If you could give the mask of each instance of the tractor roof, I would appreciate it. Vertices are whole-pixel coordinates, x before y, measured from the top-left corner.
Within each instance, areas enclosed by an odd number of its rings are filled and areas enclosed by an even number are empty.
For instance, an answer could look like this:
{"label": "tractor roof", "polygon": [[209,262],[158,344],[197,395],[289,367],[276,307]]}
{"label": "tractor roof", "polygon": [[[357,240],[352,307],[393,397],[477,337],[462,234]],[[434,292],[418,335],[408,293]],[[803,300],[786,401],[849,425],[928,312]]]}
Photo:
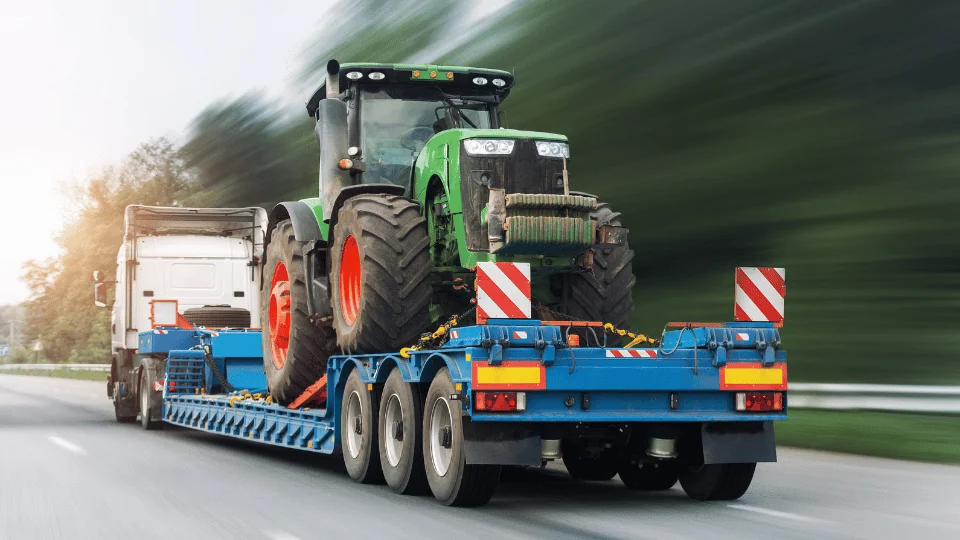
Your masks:
{"label": "tractor roof", "polygon": [[[442,88],[449,88],[451,93],[466,90],[498,95],[502,99],[507,95],[515,80],[511,73],[499,70],[457,66],[449,66],[420,64],[344,63],[340,65],[339,78],[340,89],[346,88],[349,82],[354,82],[348,75],[360,72],[360,77],[354,80],[366,86],[407,84],[415,85],[434,83]],[[306,103],[307,113],[314,117],[319,101],[325,97],[326,76],[320,80],[317,88]],[[502,86],[495,86],[494,80],[504,81]],[[375,75],[375,79],[369,76],[374,73],[380,73],[382,77]],[[478,79],[486,80],[483,84],[477,84]]]}

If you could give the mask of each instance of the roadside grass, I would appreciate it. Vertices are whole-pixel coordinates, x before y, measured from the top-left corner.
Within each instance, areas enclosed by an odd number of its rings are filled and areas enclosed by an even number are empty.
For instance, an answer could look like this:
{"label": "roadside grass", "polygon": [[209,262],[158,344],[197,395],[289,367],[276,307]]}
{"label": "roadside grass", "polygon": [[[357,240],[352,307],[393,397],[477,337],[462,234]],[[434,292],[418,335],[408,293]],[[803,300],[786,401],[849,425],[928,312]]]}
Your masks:
{"label": "roadside grass", "polygon": [[860,411],[831,411],[804,409],[790,409],[787,421],[776,423],[775,428],[778,445],[918,461],[960,464],[960,416]]}
{"label": "roadside grass", "polygon": [[84,380],[95,381],[106,381],[107,373],[103,372],[74,370],[63,369],[47,370],[40,370],[20,369],[22,370],[0,371],[0,375],[17,375],[38,376]]}

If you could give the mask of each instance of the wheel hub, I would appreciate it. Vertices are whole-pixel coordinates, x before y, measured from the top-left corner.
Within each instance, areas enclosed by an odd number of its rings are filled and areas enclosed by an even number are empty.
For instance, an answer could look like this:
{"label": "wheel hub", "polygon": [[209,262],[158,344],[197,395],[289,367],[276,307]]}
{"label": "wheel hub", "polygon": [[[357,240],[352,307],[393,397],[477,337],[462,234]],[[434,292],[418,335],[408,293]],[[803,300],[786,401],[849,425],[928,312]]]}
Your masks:
{"label": "wheel hub", "polygon": [[431,409],[430,420],[430,447],[431,461],[435,471],[440,476],[444,476],[449,470],[453,460],[452,437],[452,415],[448,401],[440,396],[434,403]]}
{"label": "wheel hub", "polygon": [[279,261],[275,268],[272,282],[268,315],[268,327],[273,363],[277,369],[281,369],[285,363],[289,347],[289,343],[291,316],[291,303],[289,279],[287,268],[283,262]]}
{"label": "wheel hub", "polygon": [[384,448],[388,462],[393,467],[398,466],[403,454],[403,414],[402,403],[396,393],[389,395],[385,410],[384,419],[388,428],[388,435],[384,441]]}
{"label": "wheel hub", "polygon": [[353,235],[349,235],[345,240],[340,255],[339,280],[339,302],[340,312],[346,324],[353,325],[357,319],[359,312],[360,304],[362,269],[358,243]]}

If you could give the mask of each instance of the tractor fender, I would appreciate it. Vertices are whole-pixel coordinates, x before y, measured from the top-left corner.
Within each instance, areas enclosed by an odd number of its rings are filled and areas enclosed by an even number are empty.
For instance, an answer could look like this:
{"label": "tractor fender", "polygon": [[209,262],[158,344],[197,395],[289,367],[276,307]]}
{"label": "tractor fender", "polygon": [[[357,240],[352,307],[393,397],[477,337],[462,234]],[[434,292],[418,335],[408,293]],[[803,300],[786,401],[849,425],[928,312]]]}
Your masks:
{"label": "tractor fender", "polygon": [[[152,357],[142,357],[140,360],[140,366],[137,372],[137,381],[135,384],[139,385],[140,378],[139,376],[142,371],[146,371],[147,381],[163,381],[164,377],[164,360]],[[138,388],[138,400],[139,398],[139,393],[145,390],[149,392],[151,416],[155,416],[151,420],[162,421],[162,391],[158,392],[150,388],[146,389]]]}
{"label": "tractor fender", "polygon": [[357,195],[381,193],[393,195],[402,196],[406,194],[406,188],[400,185],[385,183],[377,183],[375,184],[362,184],[347,186],[341,189],[335,198],[333,206],[331,209],[331,227],[335,224],[339,209],[349,199]]}
{"label": "tractor fender", "polygon": [[278,223],[286,219],[290,219],[293,227],[295,236],[297,241],[306,242],[322,239],[320,228],[313,210],[306,204],[300,201],[287,201],[276,204],[270,213],[267,235],[265,241],[264,252],[271,239],[272,233]]}

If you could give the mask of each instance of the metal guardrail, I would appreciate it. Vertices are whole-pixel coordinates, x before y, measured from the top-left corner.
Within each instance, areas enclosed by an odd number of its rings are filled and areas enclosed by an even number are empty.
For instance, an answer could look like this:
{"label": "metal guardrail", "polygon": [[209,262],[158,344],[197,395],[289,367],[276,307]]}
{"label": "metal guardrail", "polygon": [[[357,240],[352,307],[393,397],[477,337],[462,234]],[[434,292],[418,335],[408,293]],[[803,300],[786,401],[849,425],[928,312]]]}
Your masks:
{"label": "metal guardrail", "polygon": [[110,368],[110,364],[54,364],[48,363],[46,364],[0,364],[0,371],[21,371],[25,370],[38,371],[51,371],[59,369],[78,371],[109,372]]}
{"label": "metal guardrail", "polygon": [[942,414],[960,414],[960,386],[881,385],[863,384],[789,383],[788,390],[790,407],[835,410],[865,410],[911,412],[922,412]]}
{"label": "metal guardrail", "polygon": [[[835,410],[866,410],[908,412],[922,412],[942,414],[960,414],[960,386],[879,385],[862,384],[789,383],[789,407],[794,408],[801,408]],[[80,371],[109,372],[110,364],[0,364],[0,371],[17,371],[21,370],[48,371],[63,369]]]}

